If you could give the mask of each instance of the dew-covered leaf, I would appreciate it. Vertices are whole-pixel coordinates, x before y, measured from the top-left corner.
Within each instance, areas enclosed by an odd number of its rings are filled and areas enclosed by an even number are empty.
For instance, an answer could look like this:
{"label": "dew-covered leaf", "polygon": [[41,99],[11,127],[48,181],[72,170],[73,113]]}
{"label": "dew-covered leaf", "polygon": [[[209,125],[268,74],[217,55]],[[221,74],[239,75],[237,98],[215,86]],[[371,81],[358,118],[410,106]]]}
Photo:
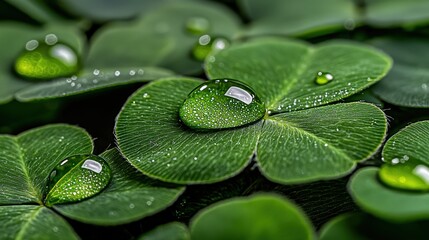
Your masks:
{"label": "dew-covered leaf", "polygon": [[134,166],[145,174],[164,181],[180,183],[201,183],[219,181],[235,175],[244,168],[252,157],[255,149],[261,123],[257,123],[250,126],[220,131],[199,131],[191,130],[179,121],[179,108],[189,93],[202,82],[191,79],[166,79],[151,83],[141,88],[128,99],[117,119],[115,131],[119,148],[121,152]]}
{"label": "dew-covered leaf", "polygon": [[0,239],[26,239],[30,240],[51,239],[60,239],[69,240],[80,239],[77,235],[66,221],[51,210],[43,206],[31,205],[12,205],[10,206],[0,206],[0,222],[1,228],[0,235]]}
{"label": "dew-covered leaf", "polygon": [[58,124],[56,125],[49,125],[27,131],[16,136],[4,135],[0,135],[0,193],[0,205],[7,204],[38,203],[42,203],[42,197],[48,175],[55,165],[68,156],[79,154],[86,154],[91,153],[93,147],[91,137],[82,129],[77,127],[66,125]]}
{"label": "dew-covered leaf", "polygon": [[429,2],[425,0],[409,0],[405,1],[401,0],[364,0],[365,6],[365,10],[363,18],[367,24],[373,25],[379,27],[385,27],[402,26],[409,27],[426,24],[429,22]]}
{"label": "dew-covered leaf", "polygon": [[260,168],[263,174],[271,180],[280,183],[302,182],[336,177],[344,175],[353,170],[357,162],[367,159],[380,147],[383,141],[387,127],[385,115],[380,109],[371,104],[359,103],[349,103],[332,105],[299,111],[295,111],[271,116],[265,120],[257,149],[257,156]]}
{"label": "dew-covered leaf", "polygon": [[367,212],[378,217],[391,221],[412,221],[422,219],[429,219],[429,207],[427,203],[429,200],[429,194],[424,192],[418,192],[395,189],[387,186],[381,182],[378,176],[379,168],[371,167],[370,167],[359,170],[351,179],[349,185],[349,191],[357,205]]}
{"label": "dew-covered leaf", "polygon": [[311,224],[305,215],[293,204],[286,199],[276,195],[260,194],[245,198],[236,198],[223,201],[210,206],[202,210],[192,219],[190,224],[191,238],[195,240],[241,239],[255,240],[259,239],[274,240],[284,240],[286,235],[288,239],[314,239],[314,234]]}
{"label": "dew-covered leaf", "polygon": [[218,35],[230,38],[238,31],[239,23],[237,16],[228,9],[223,6],[216,3],[206,2],[202,3],[197,1],[195,2],[177,2],[165,5],[152,11],[144,16],[136,22],[108,25],[97,32],[92,43],[88,57],[88,64],[93,67],[118,67],[118,64],[128,64],[125,66],[141,66],[142,62],[147,66],[157,66],[167,68],[179,73],[197,73],[202,71],[201,62],[194,60],[191,56],[192,47],[197,43],[199,36],[187,32],[187,24],[189,20],[197,18],[205,18],[209,23],[209,34]]}
{"label": "dew-covered leaf", "polygon": [[0,23],[0,44],[1,48],[0,61],[2,63],[0,67],[0,103],[8,102],[12,99],[15,92],[23,88],[34,84],[34,82],[25,81],[12,71],[15,60],[25,48],[27,42],[34,39],[39,40],[44,39],[47,34],[53,34],[57,35],[58,39],[68,44],[78,51],[80,55],[84,47],[84,39],[81,34],[74,27],[53,25],[42,28],[36,28],[25,24],[9,22]]}
{"label": "dew-covered leaf", "polygon": [[[261,39],[234,46],[219,53],[206,61],[206,68],[208,76],[212,79],[226,77],[239,80],[251,86],[265,103],[270,112],[283,112],[308,108],[322,105],[345,98],[364,89],[380,80],[387,73],[391,66],[391,59],[386,55],[374,49],[358,43],[339,41],[330,41],[314,46],[302,42],[274,39]],[[329,83],[322,85],[315,83],[318,72],[330,73],[334,79]]]}
{"label": "dew-covered leaf", "polygon": [[[410,125],[397,133],[388,140],[384,146],[382,154],[385,164],[389,164],[391,169],[387,169],[382,172],[377,168],[367,168],[360,171],[352,178],[349,184],[349,190],[356,203],[362,208],[368,212],[379,217],[389,219],[400,221],[422,219],[429,219],[429,208],[427,204],[429,200],[429,195],[427,188],[423,189],[417,186],[428,183],[429,166],[429,161],[427,158],[429,151],[427,147],[429,143],[429,121],[421,121]],[[401,167],[410,164],[410,169]],[[427,191],[411,191],[414,189]],[[414,164],[415,160],[421,164]]]}
{"label": "dew-covered leaf", "polygon": [[429,107],[429,64],[426,60],[429,56],[429,43],[426,39],[404,38],[395,39],[383,38],[371,41],[373,45],[381,49],[390,55],[394,60],[394,65],[386,77],[372,88],[375,94],[385,101],[395,105],[410,107],[425,108]]}
{"label": "dew-covered leaf", "polygon": [[164,209],[173,203],[185,188],[175,185],[168,185],[149,178],[144,176],[130,165],[119,153],[116,149],[111,149],[100,155],[107,161],[113,173],[111,182],[107,188],[99,194],[87,200],[77,203],[54,205],[55,210],[64,215],[70,218],[83,222],[100,225],[116,225],[131,222],[153,214]]}
{"label": "dew-covered leaf", "polygon": [[353,0],[326,0],[322,1],[316,0],[270,0],[266,1],[254,0],[240,0],[241,6],[247,16],[252,20],[249,27],[243,34],[247,36],[262,35],[289,35],[297,36],[308,35],[317,35],[338,30],[345,28],[351,30],[356,26],[357,16],[355,6]]}
{"label": "dew-covered leaf", "polygon": [[190,240],[189,232],[187,228],[187,226],[182,223],[177,222],[173,222],[171,223],[165,224],[158,227],[144,234],[140,237],[139,236],[139,240]]}
{"label": "dew-covered leaf", "polygon": [[24,102],[54,98],[58,98],[80,94],[101,89],[122,85],[133,83],[144,82],[160,78],[174,75],[171,71],[154,67],[148,67],[144,68],[123,68],[101,69],[89,69],[79,76],[73,76],[31,86],[17,92],[16,95],[17,100]]}

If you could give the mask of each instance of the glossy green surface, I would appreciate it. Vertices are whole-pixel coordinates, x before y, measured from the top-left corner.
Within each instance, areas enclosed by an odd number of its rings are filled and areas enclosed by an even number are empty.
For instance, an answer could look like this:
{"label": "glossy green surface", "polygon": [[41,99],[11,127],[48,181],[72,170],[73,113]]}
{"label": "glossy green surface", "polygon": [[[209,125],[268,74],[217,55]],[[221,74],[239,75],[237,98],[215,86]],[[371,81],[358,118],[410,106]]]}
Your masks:
{"label": "glossy green surface", "polygon": [[218,52],[228,47],[230,42],[226,39],[222,37],[218,37],[212,36],[206,34],[198,38],[198,42],[195,45],[192,50],[192,56],[193,56],[195,60],[202,61],[206,58],[209,54]]}
{"label": "glossy green surface", "polygon": [[24,51],[16,58],[14,66],[16,73],[25,78],[34,79],[46,80],[61,77],[69,76],[76,73],[79,69],[80,65],[79,57],[74,49],[64,43],[58,42],[58,37],[53,34],[47,34],[44,40],[31,40],[26,43]]}
{"label": "glossy green surface", "polygon": [[324,72],[318,71],[315,78],[315,83],[319,85],[324,85],[334,80],[334,76],[330,73],[326,72]]}
{"label": "glossy green surface", "polygon": [[49,175],[47,182],[44,202],[46,206],[51,206],[57,204],[79,201],[94,196],[107,186],[111,178],[111,172],[110,168],[103,158],[90,154],[84,155],[77,155],[69,157],[62,161],[53,169]]}
{"label": "glossy green surface", "polygon": [[245,125],[256,121],[262,118],[265,113],[265,108],[264,104],[252,90],[242,83],[236,80],[224,79],[216,79],[205,82],[197,87],[189,94],[187,99],[183,103],[180,109],[179,114],[181,119],[184,124],[191,128],[198,129],[219,129],[237,127]]}

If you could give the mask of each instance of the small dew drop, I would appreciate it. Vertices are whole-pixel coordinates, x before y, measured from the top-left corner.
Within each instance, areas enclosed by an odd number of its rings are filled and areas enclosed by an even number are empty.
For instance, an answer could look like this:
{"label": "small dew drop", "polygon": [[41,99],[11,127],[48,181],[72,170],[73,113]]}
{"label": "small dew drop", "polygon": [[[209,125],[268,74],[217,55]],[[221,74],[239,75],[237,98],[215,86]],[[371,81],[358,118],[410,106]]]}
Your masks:
{"label": "small dew drop", "polygon": [[211,35],[206,34],[199,37],[198,41],[195,45],[192,50],[192,55],[196,61],[203,61],[207,56],[213,53],[216,53],[228,47],[229,47],[230,43],[229,42],[226,38],[222,37],[211,36]]}
{"label": "small dew drop", "polygon": [[45,37],[45,43],[48,45],[53,45],[57,43],[58,41],[58,37],[54,34],[47,34]]}
{"label": "small dew drop", "polygon": [[98,76],[100,74],[100,70],[98,69],[94,69],[93,71],[93,75]]}
{"label": "small dew drop", "polygon": [[330,73],[326,72],[324,72],[318,71],[315,78],[315,83],[318,85],[323,85],[327,84],[332,81],[334,80],[334,76]]}
{"label": "small dew drop", "polygon": [[118,70],[114,72],[115,77],[116,76],[120,76],[121,72],[120,74],[120,70],[119,72]]}

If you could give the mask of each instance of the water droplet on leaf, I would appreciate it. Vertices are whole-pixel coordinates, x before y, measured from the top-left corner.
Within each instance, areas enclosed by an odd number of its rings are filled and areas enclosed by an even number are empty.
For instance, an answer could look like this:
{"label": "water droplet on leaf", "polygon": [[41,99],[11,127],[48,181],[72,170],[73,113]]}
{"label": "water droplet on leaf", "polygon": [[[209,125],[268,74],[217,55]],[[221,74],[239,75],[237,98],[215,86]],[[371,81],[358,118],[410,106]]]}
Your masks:
{"label": "water droplet on leaf", "polygon": [[218,52],[228,47],[229,46],[229,42],[226,38],[220,37],[211,36],[206,34],[206,35],[201,36],[198,40],[197,44],[193,47],[192,51],[192,55],[195,59],[199,61],[203,61],[209,54]]}
{"label": "water droplet on leaf", "polygon": [[400,157],[394,158],[382,165],[382,166],[379,172],[379,177],[382,182],[389,186],[400,189],[409,190],[429,190],[429,169],[428,165],[420,161],[414,159],[410,159],[407,155]]}
{"label": "water droplet on leaf", "polygon": [[207,33],[210,27],[210,23],[209,22],[206,18],[198,17],[191,17],[193,18],[189,18],[186,23],[186,31],[192,34],[197,35],[201,35]]}
{"label": "water droplet on leaf", "polygon": [[256,121],[262,118],[265,113],[265,105],[250,88],[237,80],[223,79],[209,80],[195,88],[188,96],[182,105],[179,112],[180,117],[183,123],[189,127],[195,129],[219,129],[236,127],[245,125]]}
{"label": "water droplet on leaf", "polygon": [[108,185],[111,177],[111,172],[110,168],[103,158],[90,154],[85,155],[77,155],[69,157],[61,162],[53,169],[49,175],[45,189],[45,197],[44,201],[47,206],[51,206],[55,204],[59,204],[79,201],[90,197],[98,193]]}
{"label": "water droplet on leaf", "polygon": [[315,79],[315,83],[319,85],[324,85],[334,80],[334,78],[332,74],[327,72],[323,72],[319,71],[320,72],[317,72]]}
{"label": "water droplet on leaf", "polygon": [[46,80],[61,77],[65,77],[74,74],[79,70],[80,62],[76,51],[66,44],[64,43],[58,42],[58,38],[53,34],[47,34],[44,40],[31,40],[26,43],[25,49],[17,58],[14,65],[15,70],[20,76],[31,79]]}

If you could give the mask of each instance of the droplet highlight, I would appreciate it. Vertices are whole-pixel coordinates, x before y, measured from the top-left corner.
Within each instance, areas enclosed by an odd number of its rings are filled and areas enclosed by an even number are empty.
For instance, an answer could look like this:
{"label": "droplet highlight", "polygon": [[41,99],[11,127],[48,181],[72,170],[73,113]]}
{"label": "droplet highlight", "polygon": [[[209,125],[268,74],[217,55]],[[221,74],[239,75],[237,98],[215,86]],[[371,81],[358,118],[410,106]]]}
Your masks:
{"label": "droplet highlight", "polygon": [[328,83],[333,81],[334,80],[334,76],[330,73],[326,72],[324,72],[318,71],[315,78],[315,83],[318,85],[323,85],[328,84]]}
{"label": "droplet highlight", "polygon": [[265,114],[265,105],[259,98],[251,88],[236,80],[226,79],[215,79],[203,83],[194,89],[188,96],[183,103],[179,111],[179,115],[182,122],[189,127],[195,129],[220,129],[237,127],[252,123],[261,119]]}
{"label": "droplet highlight", "polygon": [[202,61],[210,54],[218,52],[229,47],[230,43],[229,42],[226,38],[222,37],[217,37],[206,34],[199,37],[198,41],[192,50],[192,55],[195,60]]}
{"label": "droplet highlight", "polygon": [[208,32],[210,28],[210,23],[206,18],[200,17],[191,17],[193,18],[189,18],[186,22],[186,31],[191,34],[196,35],[200,35],[204,34]]}
{"label": "droplet highlight", "polygon": [[405,190],[425,191],[429,190],[429,165],[418,160],[411,159],[408,155],[403,155],[405,156],[397,157],[387,161],[384,159],[386,163],[381,166],[379,173],[379,177],[382,182],[387,185],[394,188]]}
{"label": "droplet highlight", "polygon": [[111,178],[111,171],[109,166],[104,159],[98,156],[90,154],[85,155],[77,155],[69,157],[58,164],[51,172],[48,177],[46,187],[45,186],[44,202],[46,206],[51,206],[56,204],[60,204],[80,201],[91,197],[97,194],[107,186]]}
{"label": "droplet highlight", "polygon": [[47,80],[55,78],[69,76],[77,73],[80,67],[80,61],[77,52],[70,46],[64,43],[60,42],[55,34],[47,34],[43,40],[30,40],[25,44],[25,48],[15,61],[14,66],[16,73],[23,77],[28,79]]}

